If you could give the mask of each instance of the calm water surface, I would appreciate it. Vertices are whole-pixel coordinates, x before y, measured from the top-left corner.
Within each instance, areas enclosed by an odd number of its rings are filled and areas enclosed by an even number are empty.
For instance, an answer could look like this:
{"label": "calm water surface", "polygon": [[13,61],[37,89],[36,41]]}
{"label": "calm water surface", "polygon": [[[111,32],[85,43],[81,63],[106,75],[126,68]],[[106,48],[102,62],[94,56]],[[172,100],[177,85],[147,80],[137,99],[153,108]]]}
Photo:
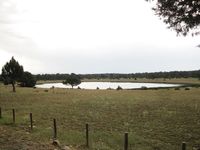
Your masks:
{"label": "calm water surface", "polygon": [[[138,89],[142,87],[152,88],[161,87],[174,87],[181,86],[178,84],[170,84],[154,83],[139,83],[123,82],[82,82],[80,85],[76,86],[74,86],[74,88],[78,88],[78,86],[82,89],[96,89],[98,87],[100,89],[105,89],[110,88],[115,89],[119,86],[123,88],[124,89]],[[40,84],[35,86],[38,88],[50,88],[54,86],[56,88],[71,88],[71,86],[69,85],[65,85],[62,83],[46,83],[44,84]]]}

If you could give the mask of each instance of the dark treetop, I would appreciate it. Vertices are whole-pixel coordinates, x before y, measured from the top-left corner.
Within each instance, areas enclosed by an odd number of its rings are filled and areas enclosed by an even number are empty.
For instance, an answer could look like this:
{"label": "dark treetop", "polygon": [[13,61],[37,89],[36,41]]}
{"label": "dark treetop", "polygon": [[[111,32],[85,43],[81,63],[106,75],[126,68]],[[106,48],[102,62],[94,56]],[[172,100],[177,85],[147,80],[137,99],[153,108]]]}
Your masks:
{"label": "dark treetop", "polygon": [[4,84],[12,84],[13,88],[13,92],[15,92],[15,85],[16,81],[19,81],[22,76],[24,71],[23,70],[23,66],[20,65],[14,58],[13,56],[10,61],[5,64],[2,68],[2,74],[1,74]]}
{"label": "dark treetop", "polygon": [[64,82],[62,83],[65,84],[70,84],[72,87],[73,89],[73,86],[76,86],[80,84],[81,82],[81,80],[79,76],[73,73],[69,75],[68,74]]}
{"label": "dark treetop", "polygon": [[[193,35],[195,35],[200,34],[200,0],[158,0],[156,1],[156,5],[153,9],[158,16],[163,19],[164,22],[169,25],[168,27],[176,31],[179,36],[180,34],[186,36],[189,32]],[[148,0],[146,1],[150,1],[152,0]]]}

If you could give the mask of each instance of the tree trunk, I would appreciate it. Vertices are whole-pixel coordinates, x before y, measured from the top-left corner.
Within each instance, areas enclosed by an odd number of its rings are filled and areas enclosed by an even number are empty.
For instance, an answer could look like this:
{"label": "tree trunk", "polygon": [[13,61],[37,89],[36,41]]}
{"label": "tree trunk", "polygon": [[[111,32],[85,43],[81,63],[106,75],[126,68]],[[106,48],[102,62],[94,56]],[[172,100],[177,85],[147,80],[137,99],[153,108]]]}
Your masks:
{"label": "tree trunk", "polygon": [[13,92],[16,92],[15,86],[14,82],[13,84],[12,82]]}

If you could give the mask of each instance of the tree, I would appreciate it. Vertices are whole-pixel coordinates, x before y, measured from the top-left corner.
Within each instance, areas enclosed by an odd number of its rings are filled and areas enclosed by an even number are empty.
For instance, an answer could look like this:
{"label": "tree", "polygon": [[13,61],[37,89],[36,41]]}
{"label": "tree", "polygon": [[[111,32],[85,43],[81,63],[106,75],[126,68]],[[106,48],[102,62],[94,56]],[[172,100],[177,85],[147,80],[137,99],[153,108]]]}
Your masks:
{"label": "tree", "polygon": [[[199,32],[200,26],[200,1],[198,0],[158,0],[156,1],[156,5],[153,9],[158,16],[163,19],[164,22],[169,25],[168,28],[170,28],[176,31],[179,36],[181,34],[185,36],[190,32],[192,35],[196,35],[200,34],[200,30]],[[146,1],[150,1],[152,0],[148,0]]]}
{"label": "tree", "polygon": [[12,84],[13,90],[13,92],[16,92],[15,85],[16,81],[20,81],[18,80],[22,77],[23,73],[23,66],[20,65],[14,58],[13,56],[10,61],[5,64],[2,68],[2,74],[1,74],[4,84]]}
{"label": "tree", "polygon": [[70,84],[72,87],[73,89],[73,86],[76,86],[80,84],[81,82],[81,80],[79,76],[73,73],[69,75],[68,75],[66,79],[63,83],[64,84]]}
{"label": "tree", "polygon": [[31,73],[26,71],[27,72],[24,72],[20,80],[19,79],[20,83],[21,81],[20,86],[25,87],[34,87],[36,83],[36,79],[35,78]]}

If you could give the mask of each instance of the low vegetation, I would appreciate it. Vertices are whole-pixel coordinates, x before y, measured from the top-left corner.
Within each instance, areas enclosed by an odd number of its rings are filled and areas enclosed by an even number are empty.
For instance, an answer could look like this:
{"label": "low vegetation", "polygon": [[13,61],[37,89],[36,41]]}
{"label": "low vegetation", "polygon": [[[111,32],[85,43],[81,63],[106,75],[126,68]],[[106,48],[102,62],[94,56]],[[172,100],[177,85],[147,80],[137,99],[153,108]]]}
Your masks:
{"label": "low vegetation", "polygon": [[[181,143],[183,141],[187,142],[188,150],[200,143],[200,94],[200,88],[190,88],[190,90],[185,90],[185,88],[180,88],[179,90],[169,89],[147,90],[89,90],[67,89],[52,89],[46,90],[42,89],[22,88],[19,87],[17,93],[10,92],[13,87],[0,85],[0,106],[2,109],[2,119],[0,119],[0,126],[12,130],[20,131],[20,137],[28,143],[23,146],[30,144],[26,141],[33,143],[51,143],[52,135],[53,118],[57,118],[58,132],[58,140],[64,145],[70,145],[77,149],[85,149],[85,124],[89,122],[90,134],[90,147],[93,149],[123,149],[123,138],[124,132],[129,132],[129,148],[140,150],[171,150],[180,149]],[[29,133],[29,112],[33,113],[34,126],[33,131]],[[16,108],[16,124],[12,125],[12,108]],[[8,143],[2,140],[0,142],[0,149]],[[15,143],[14,147],[18,147],[20,143]],[[32,144],[34,149],[35,144]]]}

